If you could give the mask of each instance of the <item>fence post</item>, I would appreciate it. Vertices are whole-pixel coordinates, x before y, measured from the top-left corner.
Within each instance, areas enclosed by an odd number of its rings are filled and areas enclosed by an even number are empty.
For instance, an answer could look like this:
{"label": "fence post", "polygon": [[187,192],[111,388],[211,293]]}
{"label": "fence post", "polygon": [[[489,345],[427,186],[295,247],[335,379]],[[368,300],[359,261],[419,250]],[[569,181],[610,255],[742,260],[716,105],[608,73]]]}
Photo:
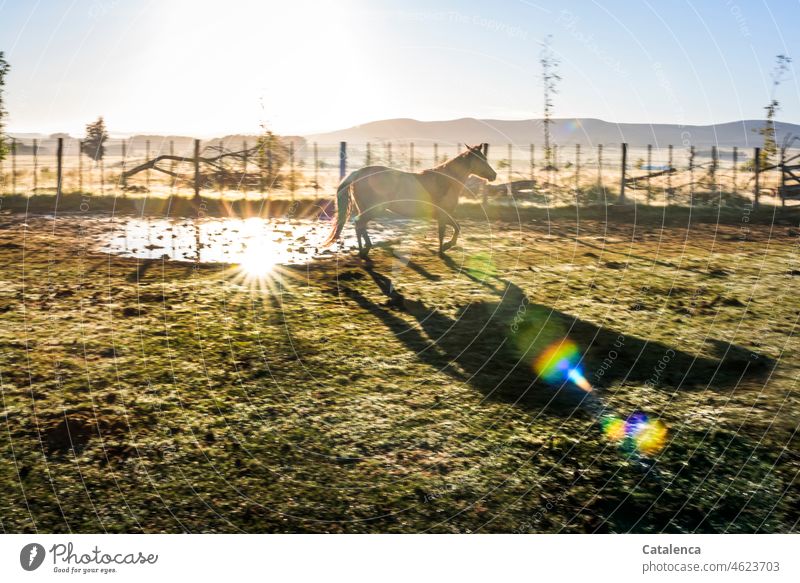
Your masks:
{"label": "fence post", "polygon": [[57,140],[57,152],[56,157],[57,177],[56,192],[57,196],[60,196],[62,192],[63,164],[63,137],[59,137]]}
{"label": "fence post", "polygon": [[[150,169],[148,168],[145,175],[145,185],[148,192],[149,192],[150,182]],[[150,140],[148,139],[145,143],[146,154],[145,155],[146,161],[149,161],[150,157]]]}
{"label": "fence post", "polygon": [[690,206],[694,205],[693,204],[694,192],[694,167],[695,151],[695,147],[690,145],[689,167],[690,179],[689,185],[690,189]]}
{"label": "fence post", "polygon": [[576,164],[575,183],[575,187],[576,195],[579,191],[580,185],[580,173],[581,169],[580,160],[580,144],[576,144],[575,147]]}
{"label": "fence post", "polygon": [[755,147],[754,150],[754,208],[758,209],[759,205],[760,183],[760,163],[761,147]]}
{"label": "fence post", "polygon": [[785,196],[784,198],[785,181],[786,175],[784,170],[785,166],[786,158],[786,147],[782,147],[780,150],[780,160],[778,165],[779,177],[779,186],[778,193],[781,199],[781,203],[782,207],[785,207]]}
{"label": "fence post", "polygon": [[124,138],[121,143],[122,160],[121,165],[121,172],[120,185],[123,191],[123,196],[125,196],[125,189],[127,180],[125,176],[126,169],[127,147],[127,143]]}
{"label": "fence post", "polygon": [[508,177],[507,181],[509,184],[509,189],[511,188],[512,176],[512,154],[513,156],[512,148],[512,144],[509,143],[507,146],[508,162]]}
{"label": "fence post", "polygon": [[290,184],[289,182],[291,197],[293,201],[295,197],[296,184],[295,177],[295,148],[294,143],[292,140],[289,145],[290,169]]}
{"label": "fence post", "polygon": [[717,186],[716,177],[718,165],[718,153],[717,146],[711,146],[711,157],[712,157],[710,169],[710,174],[712,189],[714,191],[718,191]]}
{"label": "fence post", "polygon": [[667,195],[668,201],[672,198],[673,194],[672,176],[674,167],[673,164],[673,145],[669,144],[668,147],[668,163],[667,186]]}
{"label": "fence post", "polygon": [[79,192],[83,192],[83,168],[82,159],[83,141],[79,139],[78,146],[78,163],[79,185]]}
{"label": "fence post", "polygon": [[105,188],[104,162],[104,157],[101,157],[99,161],[100,170],[101,188],[101,195],[104,194]]}
{"label": "fence post", "polygon": [[371,165],[371,158],[372,160],[371,151],[371,143],[367,141],[366,146],[366,154],[365,165],[367,166]]}
{"label": "fence post", "polygon": [[[225,178],[224,175],[225,173],[224,158],[219,158],[218,181],[217,179],[218,184],[220,197],[222,198],[224,189],[224,182]],[[224,142],[221,137],[219,143],[219,148],[220,156],[224,155]]]}
{"label": "fence post", "polygon": [[415,165],[414,152],[414,143],[410,141],[409,148],[410,146],[409,155],[409,171],[413,173]]}
{"label": "fence post", "polygon": [[648,143],[647,148],[647,170],[646,181],[647,195],[646,193],[647,204],[650,204],[651,200],[651,179],[650,175],[652,171],[652,145]]}
{"label": "fence post", "polygon": [[434,155],[434,166],[438,166],[438,143],[434,143],[433,147]]}
{"label": "fence post", "polygon": [[[488,202],[488,196],[487,183],[481,183],[482,197],[482,202],[485,206]],[[484,153],[488,162],[489,152],[489,144],[487,143],[482,144]]]}
{"label": "fence post", "polygon": [[387,142],[387,164],[390,168],[392,165],[392,146],[391,142]]}
{"label": "fence post", "polygon": [[33,193],[35,194],[38,187],[38,140],[33,138],[33,166],[34,170],[33,175]]}
{"label": "fence post", "polygon": [[603,180],[602,176],[603,158],[603,145],[598,143],[598,189],[603,191]]}
{"label": "fence post", "polygon": [[314,170],[314,184],[315,196],[318,196],[319,186],[319,174],[318,145],[316,141],[313,144]]}
{"label": "fence post", "polygon": [[200,196],[200,163],[199,159],[200,155],[200,140],[195,138],[194,143],[194,154],[193,158],[194,164],[194,198],[199,200]]}
{"label": "fence post", "polygon": [[732,188],[734,196],[737,194],[737,176],[738,154],[738,147],[734,146],[733,149],[733,166],[732,177],[733,183]]}
{"label": "fence post", "polygon": [[533,189],[535,185],[535,148],[534,144],[529,144],[530,154],[530,169],[531,191],[531,195],[533,195]]}
{"label": "fence post", "polygon": [[12,160],[12,191],[15,195],[17,190],[16,185],[16,177],[17,173],[16,169],[16,165],[17,147],[16,140],[12,138],[11,154]]}
{"label": "fence post", "polygon": [[340,142],[339,157],[339,176],[340,180],[344,179],[346,173],[347,163],[347,155],[346,144],[345,140]]}
{"label": "fence post", "polygon": [[621,170],[620,193],[619,198],[620,202],[625,202],[625,181],[627,158],[627,143],[622,143],[621,146]]}

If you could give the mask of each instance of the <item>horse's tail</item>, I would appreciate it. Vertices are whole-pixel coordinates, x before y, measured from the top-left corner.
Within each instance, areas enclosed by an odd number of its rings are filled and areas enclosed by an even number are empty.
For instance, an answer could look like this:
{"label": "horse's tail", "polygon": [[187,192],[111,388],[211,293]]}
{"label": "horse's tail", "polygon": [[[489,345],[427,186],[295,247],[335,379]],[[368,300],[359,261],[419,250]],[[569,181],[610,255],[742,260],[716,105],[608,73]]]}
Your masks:
{"label": "horse's tail", "polygon": [[353,173],[340,183],[337,190],[336,205],[336,215],[331,219],[332,223],[331,231],[329,235],[323,243],[323,246],[329,246],[337,241],[351,213],[352,199],[352,189]]}

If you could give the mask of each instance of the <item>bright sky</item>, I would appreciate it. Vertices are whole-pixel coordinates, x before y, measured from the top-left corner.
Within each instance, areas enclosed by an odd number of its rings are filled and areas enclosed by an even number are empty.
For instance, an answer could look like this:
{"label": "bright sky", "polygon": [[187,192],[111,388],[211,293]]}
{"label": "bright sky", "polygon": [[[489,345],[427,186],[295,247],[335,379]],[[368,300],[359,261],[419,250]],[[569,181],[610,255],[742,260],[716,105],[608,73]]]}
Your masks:
{"label": "bright sky", "polygon": [[[86,123],[103,114],[112,134],[142,132],[199,136],[257,132],[263,122],[283,134],[332,130],[379,119],[405,116],[425,120],[477,117],[512,119],[542,116],[539,44],[546,34],[553,34],[553,48],[562,60],[560,93],[556,98],[556,117],[593,117],[620,122],[704,124],[760,117],[770,96],[770,71],[779,52],[800,58],[800,0],[659,2],[655,0],[533,1],[354,0],[277,2],[232,0],[0,0],[0,45],[12,67],[7,86],[8,131],[81,134]],[[800,123],[800,92],[795,65],[777,95],[783,104],[780,120]]]}

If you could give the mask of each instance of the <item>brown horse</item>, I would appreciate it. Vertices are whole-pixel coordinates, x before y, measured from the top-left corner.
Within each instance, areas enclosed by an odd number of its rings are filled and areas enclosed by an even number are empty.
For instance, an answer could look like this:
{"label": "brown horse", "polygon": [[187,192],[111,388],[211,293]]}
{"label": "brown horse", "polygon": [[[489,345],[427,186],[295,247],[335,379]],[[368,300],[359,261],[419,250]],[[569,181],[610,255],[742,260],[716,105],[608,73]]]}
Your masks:
{"label": "brown horse", "polygon": [[[493,182],[497,174],[489,164],[486,157],[488,143],[473,147],[467,146],[467,150],[454,158],[434,168],[417,173],[405,172],[382,166],[368,166],[355,171],[345,178],[338,187],[336,205],[337,211],[331,232],[324,244],[329,245],[338,240],[354,205],[356,211],[355,224],[360,256],[365,258],[372,246],[366,227],[369,221],[388,212],[405,217],[435,219],[438,223],[439,253],[443,253],[455,245],[461,228],[452,216],[468,176],[475,175]],[[448,224],[455,230],[452,239],[444,244],[444,236]]]}

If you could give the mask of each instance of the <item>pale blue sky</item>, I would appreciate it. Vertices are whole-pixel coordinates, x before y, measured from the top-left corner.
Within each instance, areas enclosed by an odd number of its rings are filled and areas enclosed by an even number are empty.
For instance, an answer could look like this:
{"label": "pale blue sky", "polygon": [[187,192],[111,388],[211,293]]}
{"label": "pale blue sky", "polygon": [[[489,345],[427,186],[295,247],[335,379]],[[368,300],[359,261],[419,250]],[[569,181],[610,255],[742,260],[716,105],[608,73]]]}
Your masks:
{"label": "pale blue sky", "polygon": [[[281,133],[307,133],[334,129],[383,118],[451,119],[465,116],[511,119],[542,116],[539,44],[546,34],[553,34],[553,48],[562,60],[560,93],[556,98],[556,117],[594,117],[621,122],[704,124],[760,117],[770,96],[770,74],[776,53],[800,56],[800,0],[768,1],[537,1],[473,2],[438,1],[252,2],[242,1],[0,0],[0,46],[13,68],[6,88],[10,131],[80,132],[86,123],[102,113],[113,133],[148,132],[205,135],[257,131],[264,121]],[[800,123],[800,86],[793,69],[777,94],[783,105],[779,119]]]}

